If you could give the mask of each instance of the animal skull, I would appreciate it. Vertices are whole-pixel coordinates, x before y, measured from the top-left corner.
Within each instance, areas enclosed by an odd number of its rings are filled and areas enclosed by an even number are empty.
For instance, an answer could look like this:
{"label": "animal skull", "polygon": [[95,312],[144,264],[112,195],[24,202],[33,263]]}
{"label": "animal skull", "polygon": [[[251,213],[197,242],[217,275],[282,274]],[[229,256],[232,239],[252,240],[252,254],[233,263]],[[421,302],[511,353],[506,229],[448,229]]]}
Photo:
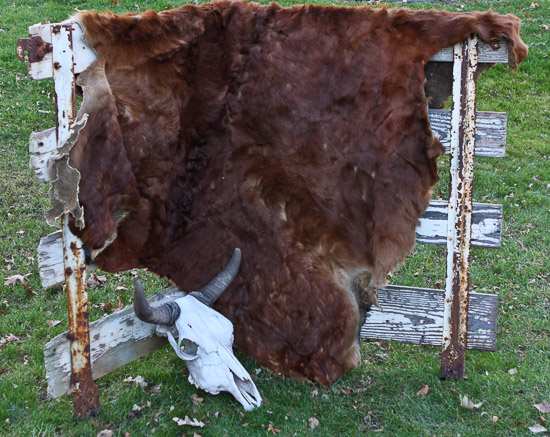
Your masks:
{"label": "animal skull", "polygon": [[[232,350],[233,338],[233,327],[232,322],[211,308],[212,304],[230,284],[236,275],[240,264],[240,250],[236,249],[232,258],[226,267],[208,284],[197,291],[156,308],[151,307],[146,299],[140,283],[136,281],[135,288],[134,307],[137,317],[145,322],[157,324],[157,334],[166,336],[179,357],[187,362],[189,373],[189,381],[196,386],[212,394],[217,394],[221,391],[229,391],[242,405],[248,411],[261,405],[261,397],[249,374],[235,357]],[[182,342],[186,345],[182,351]]]}
{"label": "animal skull", "polygon": [[[187,295],[174,301],[180,307],[181,313],[175,324],[178,339],[177,343],[172,333],[173,328],[162,325],[157,325],[157,334],[166,335],[170,343],[180,358],[186,361],[189,372],[189,382],[206,391],[215,395],[222,391],[228,391],[243,405],[244,409],[248,411],[261,405],[261,397],[249,374],[234,355],[232,350],[233,338],[233,325],[227,318],[202,303],[191,295]],[[185,352],[180,348],[183,340],[185,345]]]}

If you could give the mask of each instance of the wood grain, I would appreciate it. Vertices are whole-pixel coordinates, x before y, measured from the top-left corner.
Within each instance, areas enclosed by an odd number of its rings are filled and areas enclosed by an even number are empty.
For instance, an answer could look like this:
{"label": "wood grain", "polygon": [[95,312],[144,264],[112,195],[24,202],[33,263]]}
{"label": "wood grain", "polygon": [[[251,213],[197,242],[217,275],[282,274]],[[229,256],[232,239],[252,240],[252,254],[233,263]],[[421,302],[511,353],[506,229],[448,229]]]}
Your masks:
{"label": "wood grain", "polygon": [[[384,289],[379,290],[378,299],[381,309],[374,307],[367,315],[365,323],[361,329],[361,338],[368,339],[377,339],[435,346],[442,346],[444,290],[429,289],[398,286],[389,286]],[[475,293],[470,293],[470,301],[468,327],[468,349],[491,351],[496,350],[497,312],[498,295]]]}

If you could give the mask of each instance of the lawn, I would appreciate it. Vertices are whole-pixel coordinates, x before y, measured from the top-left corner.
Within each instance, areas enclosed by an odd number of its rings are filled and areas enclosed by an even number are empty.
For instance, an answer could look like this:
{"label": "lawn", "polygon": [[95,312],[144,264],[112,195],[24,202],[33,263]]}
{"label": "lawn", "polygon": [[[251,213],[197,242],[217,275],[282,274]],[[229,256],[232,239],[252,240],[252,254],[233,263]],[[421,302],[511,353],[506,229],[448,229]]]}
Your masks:
{"label": "lawn", "polygon": [[[43,290],[38,275],[36,250],[40,239],[53,231],[43,219],[49,204],[46,184],[40,184],[28,167],[28,140],[30,132],[45,130],[55,125],[52,80],[34,81],[26,76],[26,66],[16,58],[16,39],[27,36],[27,27],[37,22],[60,22],[79,9],[111,10],[118,12],[167,8],[175,3],[167,0],[88,0],[9,0],[0,3],[0,435],[27,436],[33,435],[94,436],[107,429],[117,436],[168,435],[283,435],[355,436],[363,434],[429,436],[531,435],[529,428],[537,424],[550,429],[550,413],[539,412],[533,405],[550,401],[550,145],[550,2],[546,0],[510,0],[444,4],[429,3],[424,6],[454,10],[494,10],[500,13],[513,13],[523,20],[521,35],[531,50],[517,73],[500,64],[485,73],[478,82],[478,109],[508,112],[507,157],[502,159],[477,158],[474,201],[504,204],[503,244],[501,250],[472,249],[471,286],[474,291],[499,294],[499,328],[496,352],[467,352],[467,381],[439,380],[439,348],[391,343],[363,342],[361,368],[349,372],[329,388],[276,377],[245,356],[237,353],[246,368],[258,377],[256,383],[265,401],[261,408],[246,414],[230,395],[211,396],[189,385],[185,366],[169,348],[161,349],[98,380],[101,397],[101,414],[78,423],[73,415],[70,396],[47,400],[43,348],[48,341],[67,329],[66,297],[62,289]],[[130,288],[136,274],[152,289],[163,289],[168,283],[141,271],[106,276],[106,281],[89,290],[90,318],[95,321],[121,302],[131,304],[131,294],[119,287]],[[393,274],[392,283],[432,288],[444,278],[444,248],[418,245],[403,267]],[[442,181],[438,186],[434,196],[448,196],[446,157],[440,163]],[[172,418],[187,416],[205,423],[202,429],[176,425]],[[4,285],[7,278],[17,274],[25,276],[29,290],[19,283]],[[482,406],[472,410],[461,407],[459,397],[464,395]],[[423,384],[429,386],[426,396],[417,395]],[[143,377],[143,385],[126,380]]]}

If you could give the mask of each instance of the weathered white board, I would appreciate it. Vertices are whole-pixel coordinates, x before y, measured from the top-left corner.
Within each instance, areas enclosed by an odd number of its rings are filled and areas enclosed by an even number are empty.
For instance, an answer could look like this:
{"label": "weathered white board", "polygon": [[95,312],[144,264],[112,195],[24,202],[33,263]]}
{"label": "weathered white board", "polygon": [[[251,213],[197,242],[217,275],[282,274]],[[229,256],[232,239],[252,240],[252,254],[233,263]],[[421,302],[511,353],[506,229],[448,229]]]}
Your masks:
{"label": "weathered white board", "polygon": [[[475,153],[475,156],[488,157],[504,157],[506,151],[507,129],[507,114],[502,112],[480,111],[476,111]],[[439,139],[446,150],[446,155],[450,154],[451,131],[451,111],[447,110],[429,109],[429,117],[431,128],[435,136]]]}
{"label": "weathered white board", "polygon": [[43,288],[46,289],[52,288],[59,285],[65,280],[63,252],[62,231],[60,230],[50,234],[41,240],[38,249],[38,260],[39,274]]}
{"label": "weathered white board", "polygon": [[[361,338],[379,339],[437,346],[441,346],[443,319],[443,290],[438,290],[396,286],[389,286],[379,291],[378,301],[383,309],[374,307],[367,315],[366,321],[361,330]],[[155,336],[155,325],[147,324],[136,318],[132,307],[128,307],[123,310],[98,320],[90,324],[92,375],[94,380],[167,344],[166,338]],[[496,329],[497,295],[470,293],[469,332],[468,348],[491,351],[496,348]],[[70,369],[69,341],[66,332],[59,335],[47,343],[44,350],[48,396],[55,398],[67,393],[69,389]],[[186,294],[172,287],[152,295],[149,299],[153,306],[157,306],[176,296],[180,297]]]}
{"label": "weathered white board", "polygon": [[[478,203],[474,203],[472,229],[472,245],[476,247],[497,248],[501,247],[502,223],[502,205]],[[51,234],[41,240],[38,250],[38,265],[42,286],[47,289],[61,285],[65,279],[64,273],[63,254],[61,236],[61,230]],[[420,224],[416,230],[416,239],[418,243],[442,245],[446,243],[448,202],[441,200],[432,200],[427,210],[420,219]],[[96,267],[87,265],[87,271],[92,270]]]}
{"label": "weathered white board", "polygon": [[[477,116],[477,126],[475,144],[475,156],[492,157],[505,157],[507,118],[506,113],[478,111]],[[30,139],[29,150],[31,154],[30,168],[34,170],[39,180],[46,182],[51,180],[48,171],[50,163],[50,159],[56,148],[55,139],[55,128],[40,132],[32,132]],[[446,154],[449,154],[450,146],[450,132],[451,114],[449,110],[429,110],[429,116],[431,127],[435,135],[439,138],[446,150]]]}
{"label": "weathered white board", "polygon": [[[488,248],[501,248],[501,243],[503,213],[502,210],[502,205],[496,204],[474,203],[473,206],[472,229],[472,246]],[[428,208],[420,219],[420,225],[416,230],[417,233],[416,238],[417,243],[442,245],[447,243],[447,238],[448,201],[440,200],[432,200]]]}
{"label": "weathered white board", "polygon": [[[63,252],[62,230],[51,233],[41,240],[38,249],[38,262],[39,274],[43,288],[48,289],[60,286],[65,280]],[[89,272],[97,269],[98,266],[87,264],[86,271]]]}
{"label": "weathered white board", "polygon": [[[81,28],[77,23],[73,22],[73,37],[74,73],[77,74],[85,70],[97,57],[95,53],[82,39],[83,32]],[[29,69],[28,73],[31,78],[37,80],[39,79],[52,78],[53,74],[52,60],[53,56],[51,52],[46,54],[43,59],[37,62],[29,63]],[[46,43],[52,43],[51,32],[51,27],[56,24],[36,24],[29,27],[29,37],[40,37]]]}
{"label": "weathered white board", "polygon": [[[129,306],[120,311],[98,320],[90,324],[91,359],[92,363],[92,376],[94,380],[163,346],[168,343],[165,337],[159,337],[155,335],[155,325],[144,323],[135,317],[133,307]],[[56,398],[68,392],[71,372],[71,366],[69,346],[70,342],[66,332],[59,335],[46,344],[44,350],[46,377],[48,384],[47,392],[49,397]],[[175,296],[181,297],[186,294],[172,287],[161,292],[155,293],[148,299],[152,306],[158,306]]]}
{"label": "weathered white board", "polygon": [[[435,346],[442,346],[443,320],[444,290],[428,289],[399,286],[389,286],[384,289],[379,290],[378,301],[382,309],[373,307],[367,315],[365,323],[362,327],[360,337],[367,339],[377,339]],[[497,313],[498,299],[497,295],[470,292],[468,328],[468,349],[491,351],[496,350]]]}
{"label": "weathered white board", "polygon": [[[479,42],[478,53],[478,63],[508,63],[508,45],[507,41],[503,40],[499,42],[499,47],[497,50],[493,50],[489,45],[484,42]],[[442,49],[433,57],[429,60],[436,62],[454,62],[453,51],[453,45]]]}
{"label": "weathered white board", "polygon": [[29,166],[35,173],[38,179],[43,182],[46,182],[51,180],[48,170],[51,156],[55,152],[57,147],[56,128],[51,128],[41,132],[33,132],[30,137],[29,144],[29,151],[31,155]]}
{"label": "weathered white board", "polygon": [[[85,70],[96,58],[96,56],[92,49],[82,40],[82,31],[79,25],[74,23],[73,39],[74,63],[75,73],[79,73]],[[480,43],[479,52],[479,63],[508,63],[508,45],[506,41],[501,41],[499,50],[494,50],[485,43]],[[34,79],[41,79],[53,77],[52,62],[52,55],[50,53],[45,55],[41,61],[29,64],[29,75]],[[50,24],[37,24],[29,27],[29,33],[31,37],[36,36],[40,36],[44,42],[51,43]],[[446,47],[436,54],[430,61],[443,62],[453,62],[453,54],[452,47]]]}

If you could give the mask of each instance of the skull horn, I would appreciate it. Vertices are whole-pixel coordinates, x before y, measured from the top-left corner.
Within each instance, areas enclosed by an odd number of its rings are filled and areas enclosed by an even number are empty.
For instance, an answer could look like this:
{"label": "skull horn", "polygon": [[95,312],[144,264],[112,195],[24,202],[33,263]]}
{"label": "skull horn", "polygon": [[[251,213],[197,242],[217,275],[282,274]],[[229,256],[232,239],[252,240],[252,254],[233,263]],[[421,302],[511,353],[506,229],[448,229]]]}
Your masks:
{"label": "skull horn", "polygon": [[134,295],[134,310],[137,317],[141,320],[147,323],[166,325],[173,325],[180,315],[181,311],[179,306],[174,302],[168,302],[158,307],[151,307],[147,300],[142,286],[140,281],[136,280],[134,287],[135,288]]}
{"label": "skull horn", "polygon": [[241,257],[241,252],[239,248],[236,248],[231,259],[224,269],[215,276],[209,283],[202,287],[197,291],[190,293],[190,295],[196,298],[207,306],[211,307],[214,303],[229,286],[236,276],[240,267]]}
{"label": "skull horn", "polygon": [[[142,286],[140,281],[136,280],[134,288],[134,310],[137,317],[144,322],[149,323],[165,325],[173,325],[179,317],[181,312],[180,307],[174,302],[168,302],[158,307],[151,307],[147,300]],[[224,269],[219,273],[207,284],[195,292],[189,294],[194,297],[206,305],[211,307],[218,298],[228,287],[237,275],[240,266],[241,258],[241,252],[239,248],[236,248],[231,259]]]}

